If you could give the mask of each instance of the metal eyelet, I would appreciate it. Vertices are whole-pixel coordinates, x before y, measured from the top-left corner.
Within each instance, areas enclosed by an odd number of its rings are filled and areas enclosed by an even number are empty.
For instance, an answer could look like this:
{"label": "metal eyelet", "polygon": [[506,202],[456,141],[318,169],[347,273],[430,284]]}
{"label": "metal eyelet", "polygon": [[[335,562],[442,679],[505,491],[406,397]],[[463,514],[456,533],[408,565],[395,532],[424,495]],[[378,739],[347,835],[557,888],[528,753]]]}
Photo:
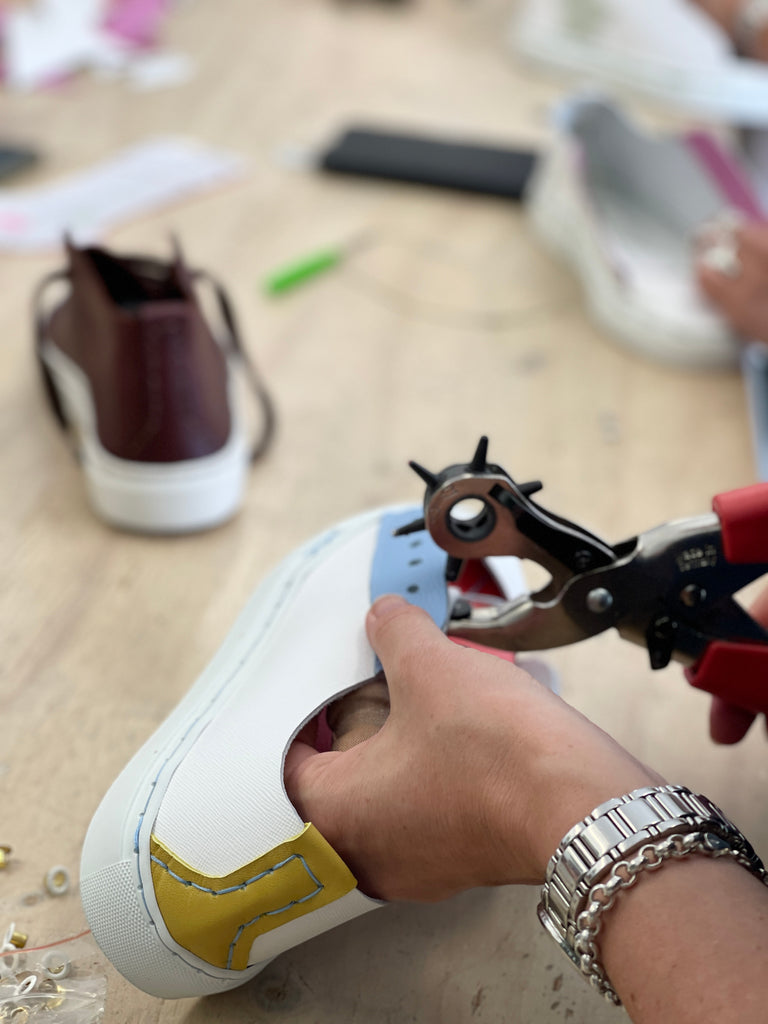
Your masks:
{"label": "metal eyelet", "polygon": [[71,972],[72,966],[71,961],[66,957],[55,951],[48,951],[41,959],[41,966],[46,977],[55,981],[68,977]]}
{"label": "metal eyelet", "polygon": [[60,896],[65,894],[70,888],[70,877],[68,869],[61,865],[56,865],[47,872],[44,879],[45,888],[50,895],[55,896]]}

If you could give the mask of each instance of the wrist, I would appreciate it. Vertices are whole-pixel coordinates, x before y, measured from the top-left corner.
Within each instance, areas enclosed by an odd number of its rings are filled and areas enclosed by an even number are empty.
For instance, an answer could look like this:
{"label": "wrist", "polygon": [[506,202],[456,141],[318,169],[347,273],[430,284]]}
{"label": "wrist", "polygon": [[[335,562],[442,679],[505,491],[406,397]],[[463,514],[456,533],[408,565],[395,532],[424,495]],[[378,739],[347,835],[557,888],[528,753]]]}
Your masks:
{"label": "wrist", "polygon": [[565,834],[597,806],[619,795],[644,787],[665,784],[663,778],[637,760],[587,719],[582,719],[585,731],[580,743],[569,722],[569,733],[560,738],[554,728],[549,734],[550,741],[545,749],[527,752],[522,770],[518,759],[497,774],[491,795],[487,833],[498,838],[490,869],[494,884],[543,884],[549,860]]}
{"label": "wrist", "polygon": [[[632,889],[640,877],[647,879],[662,865],[695,856],[718,858],[728,857],[764,884],[768,884],[765,868],[746,838],[708,798],[678,784],[642,788],[610,800],[597,807],[566,834],[550,862],[538,912],[542,925],[572,962],[598,991],[614,1004],[619,1003],[623,984],[616,985],[616,977],[607,975],[602,951],[604,918],[615,922],[614,904],[622,904],[622,891]],[[662,914],[654,923],[663,928],[669,924],[669,915]],[[671,876],[684,877],[679,867]]]}
{"label": "wrist", "polygon": [[[764,924],[754,910],[765,904],[765,887],[740,865],[728,860],[696,856],[678,861],[651,874],[616,904],[607,916],[599,939],[606,971],[621,995],[632,1020],[640,1024],[687,1020],[764,1021],[766,986],[764,960],[758,953],[765,940]],[[718,970],[702,971],[702,960],[710,956]],[[643,978],[653,977],[654,985],[637,983],[639,973]]]}

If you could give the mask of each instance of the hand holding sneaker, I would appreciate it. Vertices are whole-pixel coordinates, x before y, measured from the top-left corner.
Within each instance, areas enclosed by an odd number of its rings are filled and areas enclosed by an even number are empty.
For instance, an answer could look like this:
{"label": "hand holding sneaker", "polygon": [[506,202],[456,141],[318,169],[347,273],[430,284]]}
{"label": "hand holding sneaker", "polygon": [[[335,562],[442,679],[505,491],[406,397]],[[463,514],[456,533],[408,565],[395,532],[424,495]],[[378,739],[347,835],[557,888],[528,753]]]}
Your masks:
{"label": "hand holding sneaker", "polygon": [[[312,821],[352,868],[363,891],[384,899],[437,900],[474,886],[542,882],[548,858],[571,824],[616,792],[659,783],[659,777],[631,757],[615,741],[521,669],[494,656],[452,644],[423,611],[392,595],[375,603],[367,619],[368,639],[382,661],[390,690],[391,714],[379,733],[347,752],[317,753],[304,737],[288,753],[285,777],[289,795],[306,820]],[[574,762],[584,766],[580,776],[574,773]]]}
{"label": "hand holding sneaker", "polygon": [[[375,603],[367,619],[367,634],[385,669],[390,689],[392,712],[378,734],[346,752],[316,753],[305,737],[293,744],[285,765],[289,795],[306,819],[314,822],[355,871],[362,889],[387,899],[436,900],[473,886],[543,881],[548,860],[563,835],[598,804],[616,793],[662,783],[658,775],[635,760],[606,734],[518,668],[490,655],[452,645],[423,611],[389,595]],[[716,1018],[729,1024],[762,1020],[768,989],[760,948],[768,893],[751,875],[735,866],[695,856],[650,876],[612,908],[599,935],[603,962],[634,1024],[663,1024]]]}
{"label": "hand holding sneaker", "polygon": [[[370,896],[433,901],[471,886],[541,881],[560,838],[598,804],[659,779],[605,734],[514,665],[449,641],[436,624],[446,620],[445,553],[422,531],[403,531],[418,510],[410,506],[369,511],[331,528],[287,556],[257,588],[223,644],[188,693],[120,773],[99,804],[84,839],[79,888],[93,936],[115,968],[144,991],[163,998],[210,995],[250,982],[276,955],[382,905]],[[760,914],[765,894],[748,873],[695,858],[642,884],[646,897],[621,900],[600,942],[607,969],[635,1021],[763,1020],[748,1011],[768,1001],[768,976],[755,952],[765,940]],[[318,753],[310,743],[313,722],[325,720],[350,739],[337,715],[348,694],[355,695],[355,718],[392,707],[381,729],[349,750]],[[689,936],[716,936],[716,965]],[[375,674],[382,664],[390,693],[374,682],[361,705],[361,686]],[[648,832],[624,825],[612,833],[644,842]],[[391,594],[395,591],[419,602],[419,608]]]}

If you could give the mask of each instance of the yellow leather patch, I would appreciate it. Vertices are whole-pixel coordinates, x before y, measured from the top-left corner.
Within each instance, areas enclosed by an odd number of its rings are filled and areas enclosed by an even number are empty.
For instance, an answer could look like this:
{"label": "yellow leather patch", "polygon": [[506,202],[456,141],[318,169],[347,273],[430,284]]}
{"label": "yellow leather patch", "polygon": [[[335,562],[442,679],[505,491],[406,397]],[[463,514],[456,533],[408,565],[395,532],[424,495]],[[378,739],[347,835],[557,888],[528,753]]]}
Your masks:
{"label": "yellow leather patch", "polygon": [[212,877],[196,870],[175,856],[153,835],[150,840],[151,870],[157,902],[168,930],[178,944],[203,960],[217,967],[243,971],[247,966],[251,944],[259,935],[330,903],[354,889],[357,881],[339,857],[313,825],[307,824],[301,833],[261,857],[223,877]]}

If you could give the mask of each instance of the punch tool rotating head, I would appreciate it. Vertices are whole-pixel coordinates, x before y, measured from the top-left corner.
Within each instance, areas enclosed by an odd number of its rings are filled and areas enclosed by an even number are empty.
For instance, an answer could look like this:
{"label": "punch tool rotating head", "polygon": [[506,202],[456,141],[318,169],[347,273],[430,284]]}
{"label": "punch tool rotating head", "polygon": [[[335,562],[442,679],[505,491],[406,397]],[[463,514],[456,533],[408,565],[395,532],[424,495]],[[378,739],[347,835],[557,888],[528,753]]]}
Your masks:
{"label": "punch tool rotating head", "polygon": [[571,644],[614,628],[626,639],[647,648],[652,669],[664,668],[672,659],[685,665],[687,678],[693,685],[754,711],[768,711],[768,632],[732,596],[768,571],[768,483],[716,495],[709,513],[665,523],[613,545],[573,522],[547,510],[531,497],[542,488],[539,482],[517,484],[502,467],[487,461],[488,439],[482,437],[471,460],[433,473],[414,462],[410,464],[426,485],[423,518],[401,529],[401,533],[426,529],[448,556],[446,573],[449,584],[459,579],[467,562],[494,556],[513,556],[538,563],[550,575],[545,587],[506,603],[471,601],[457,594],[451,606],[447,633],[492,647],[513,651],[540,650]]}

